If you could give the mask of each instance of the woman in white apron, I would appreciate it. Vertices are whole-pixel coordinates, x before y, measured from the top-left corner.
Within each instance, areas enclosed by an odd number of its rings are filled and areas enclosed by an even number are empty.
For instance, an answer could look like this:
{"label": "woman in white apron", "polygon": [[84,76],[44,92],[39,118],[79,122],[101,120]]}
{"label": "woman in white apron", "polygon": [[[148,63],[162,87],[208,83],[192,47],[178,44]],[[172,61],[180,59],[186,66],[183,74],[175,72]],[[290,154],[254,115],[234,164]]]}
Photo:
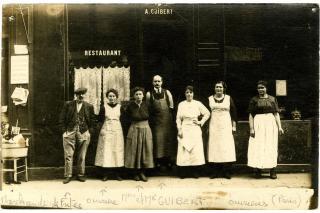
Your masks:
{"label": "woman in white apron", "polygon": [[279,114],[279,110],[276,98],[267,94],[267,82],[263,81],[258,81],[257,86],[258,96],[253,97],[250,101],[248,110],[249,114],[250,136],[249,140],[248,153],[248,166],[254,168],[255,168],[255,178],[261,178],[261,169],[270,169],[270,179],[277,179],[275,168],[277,166],[278,148],[278,133],[283,134],[284,132],[281,126]]}
{"label": "woman in white apron", "polygon": [[229,179],[231,178],[231,170],[232,162],[235,162],[236,160],[235,144],[233,134],[236,130],[236,123],[237,119],[236,110],[234,103],[232,99],[229,95],[225,94],[226,90],[226,84],[222,81],[218,81],[215,85],[214,90],[215,94],[209,97],[209,104],[211,111],[211,117],[209,127],[208,157],[208,161],[211,165],[212,169],[210,178],[223,177]]}
{"label": "woman in white apron", "polygon": [[99,135],[96,156],[95,161],[95,165],[105,168],[103,180],[104,181],[108,180],[112,171],[116,176],[117,180],[121,181],[122,179],[119,173],[121,169],[124,165],[124,140],[122,128],[120,121],[121,110],[121,106],[117,103],[118,93],[116,89],[111,89],[107,91],[106,96],[108,99],[108,104],[100,111],[103,115],[104,119],[104,123],[102,127]]}
{"label": "woman in white apron", "polygon": [[185,92],[186,100],[179,103],[178,108],[176,120],[178,131],[178,143],[177,162],[177,166],[179,166],[179,175],[181,179],[187,177],[187,173],[192,174],[194,178],[198,178],[198,170],[199,166],[205,164],[205,159],[203,145],[202,133],[201,126],[207,121],[210,116],[210,113],[206,107],[199,101],[193,99],[193,86],[187,86]]}

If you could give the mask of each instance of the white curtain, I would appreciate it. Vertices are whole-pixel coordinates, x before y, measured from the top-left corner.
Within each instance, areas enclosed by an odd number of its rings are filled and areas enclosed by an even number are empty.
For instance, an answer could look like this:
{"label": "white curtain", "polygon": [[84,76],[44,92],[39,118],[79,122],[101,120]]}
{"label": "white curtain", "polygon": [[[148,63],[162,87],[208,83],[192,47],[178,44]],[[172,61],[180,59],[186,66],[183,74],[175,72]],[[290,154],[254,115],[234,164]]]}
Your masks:
{"label": "white curtain", "polygon": [[124,68],[126,67],[106,67],[96,68],[98,67],[90,68],[84,68],[80,67],[79,69],[75,68],[75,77],[74,88],[76,89],[80,87],[84,87],[88,89],[87,94],[85,100],[93,105],[95,113],[97,114],[99,113],[101,96],[101,73],[103,70],[103,87],[104,101],[106,105],[107,99],[105,96],[107,90],[112,88],[117,90],[119,92],[119,96],[118,100],[119,102],[124,101],[128,101],[130,98],[130,67]]}
{"label": "white curtain", "polygon": [[84,100],[90,103],[94,106],[94,111],[97,115],[98,114],[100,107],[101,87],[101,72],[102,68],[96,68],[98,67],[90,68],[84,68],[80,67],[79,69],[75,68],[75,77],[74,88],[76,89],[80,87],[84,87],[88,89],[87,93]]}

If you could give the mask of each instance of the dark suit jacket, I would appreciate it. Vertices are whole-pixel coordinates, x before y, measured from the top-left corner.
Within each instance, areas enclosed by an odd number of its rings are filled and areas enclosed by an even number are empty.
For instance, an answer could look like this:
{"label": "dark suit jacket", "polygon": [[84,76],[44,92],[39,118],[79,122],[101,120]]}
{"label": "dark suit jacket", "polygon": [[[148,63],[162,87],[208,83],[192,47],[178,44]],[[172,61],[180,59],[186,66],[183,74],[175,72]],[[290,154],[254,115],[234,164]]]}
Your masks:
{"label": "dark suit jacket", "polygon": [[[77,111],[76,102],[75,100],[67,102],[66,102],[63,108],[59,118],[59,124],[62,131],[62,132],[71,131],[73,130],[76,124],[76,115]],[[84,111],[85,121],[82,125],[79,126],[80,132],[83,133],[89,130],[91,134],[95,125],[95,117],[93,105],[90,104],[84,101],[82,106]]]}

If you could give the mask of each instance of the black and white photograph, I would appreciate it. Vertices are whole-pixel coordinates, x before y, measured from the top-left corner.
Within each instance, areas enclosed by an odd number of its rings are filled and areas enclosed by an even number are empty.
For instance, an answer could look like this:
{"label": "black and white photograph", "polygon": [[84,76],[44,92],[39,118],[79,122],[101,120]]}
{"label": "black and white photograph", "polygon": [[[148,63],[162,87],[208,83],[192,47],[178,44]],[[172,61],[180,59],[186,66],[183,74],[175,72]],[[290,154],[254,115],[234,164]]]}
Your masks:
{"label": "black and white photograph", "polygon": [[319,3],[269,3],[185,2],[173,3],[150,2],[118,3],[96,2],[57,2],[57,3],[17,2],[2,3],[1,78],[0,209],[4,209],[165,210],[309,210],[318,208],[319,117]]}

